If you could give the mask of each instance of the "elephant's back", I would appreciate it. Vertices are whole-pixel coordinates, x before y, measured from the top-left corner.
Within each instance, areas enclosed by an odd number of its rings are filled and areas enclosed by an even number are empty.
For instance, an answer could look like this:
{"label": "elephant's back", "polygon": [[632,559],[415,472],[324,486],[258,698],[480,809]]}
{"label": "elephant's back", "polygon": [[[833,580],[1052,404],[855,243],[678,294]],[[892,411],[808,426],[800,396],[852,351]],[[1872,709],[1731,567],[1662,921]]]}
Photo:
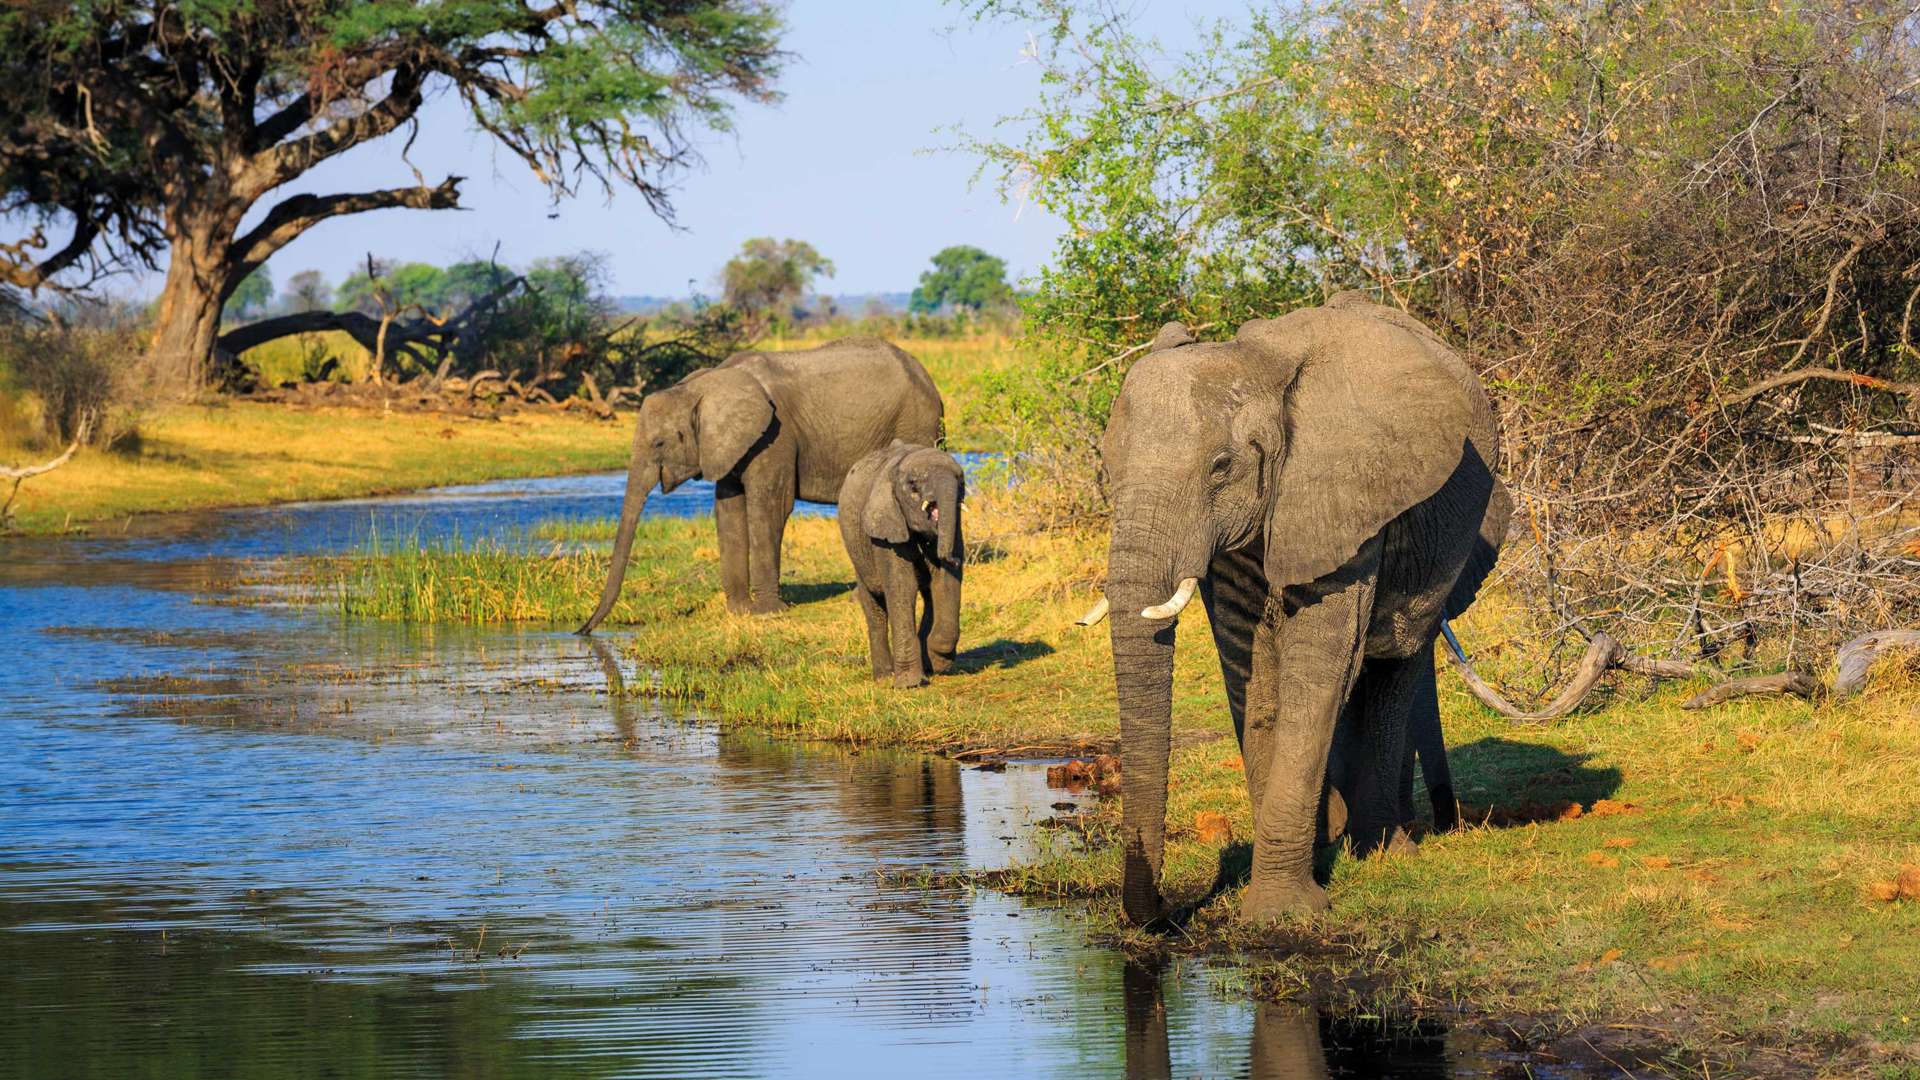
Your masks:
{"label": "elephant's back", "polygon": [[815,411],[858,413],[884,403],[914,404],[937,415],[943,411],[943,401],[930,375],[916,358],[892,343],[874,336],[842,339],[804,350],[753,353],[734,358],[778,379],[786,390],[805,399]]}
{"label": "elephant's back", "polygon": [[796,426],[800,497],[813,501],[834,502],[850,470],[863,456],[887,446],[895,440],[937,446],[942,433],[943,403],[935,384],[919,361],[887,340],[855,336],[803,350],[752,353],[736,359],[767,386],[783,422]]}
{"label": "elephant's back", "polygon": [[1428,327],[1400,310],[1373,303],[1360,293],[1342,293],[1320,307],[1298,310],[1241,333],[1256,346],[1369,365],[1368,378],[1354,380],[1391,388],[1395,372],[1419,369],[1443,374],[1447,383],[1457,388],[1467,425],[1463,456],[1440,489],[1399,515],[1382,530],[1383,550],[1368,652],[1378,656],[1408,655],[1431,642],[1439,618],[1455,616],[1469,604],[1494,565],[1510,511],[1510,497],[1498,478],[1500,440],[1496,415],[1480,379],[1466,360]]}

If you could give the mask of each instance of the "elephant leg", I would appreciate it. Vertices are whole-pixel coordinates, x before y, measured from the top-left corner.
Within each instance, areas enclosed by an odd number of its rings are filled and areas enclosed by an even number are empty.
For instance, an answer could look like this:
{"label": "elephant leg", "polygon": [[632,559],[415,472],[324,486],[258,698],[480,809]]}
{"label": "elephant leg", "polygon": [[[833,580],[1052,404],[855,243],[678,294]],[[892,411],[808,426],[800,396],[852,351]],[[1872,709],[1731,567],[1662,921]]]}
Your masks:
{"label": "elephant leg", "polygon": [[1322,843],[1333,844],[1346,835],[1350,820],[1350,809],[1353,796],[1352,773],[1353,762],[1358,760],[1356,737],[1358,726],[1354,697],[1350,695],[1337,723],[1329,752],[1323,790],[1323,806],[1319,838]]}
{"label": "elephant leg", "polygon": [[932,615],[931,629],[927,642],[930,671],[936,675],[950,672],[956,659],[960,628],[961,589],[964,570],[964,541],[960,533],[960,524],[955,522],[955,555],[947,562],[936,561],[932,567],[932,586],[930,600]]}
{"label": "elephant leg", "polygon": [[1280,630],[1279,614],[1261,618],[1254,629],[1251,651],[1251,670],[1244,692],[1245,724],[1241,740],[1243,768],[1248,787],[1250,806],[1257,808],[1263,805],[1272,764],[1279,713],[1277,647]]}
{"label": "elephant leg", "polygon": [[1265,545],[1257,540],[1245,548],[1215,555],[1201,586],[1243,763],[1251,807],[1262,805],[1276,715],[1274,648],[1277,613],[1268,614],[1269,589],[1259,559]]}
{"label": "elephant leg", "polygon": [[1415,752],[1431,804],[1435,832],[1449,831],[1457,825],[1458,811],[1439,711],[1432,644],[1418,655],[1423,664],[1422,673],[1416,673],[1415,699],[1408,729],[1409,749],[1404,770],[1407,774],[1404,795],[1403,820],[1412,820],[1411,766]]}
{"label": "elephant leg", "polygon": [[750,581],[752,596],[751,611],[756,614],[776,614],[789,607],[779,596],[781,551],[785,528],[796,500],[794,466],[776,461],[756,462],[754,481],[748,487],[748,522],[751,542]]}
{"label": "elephant leg", "polygon": [[884,682],[891,678],[893,667],[891,648],[889,638],[887,612],[881,597],[873,592],[862,582],[856,581],[854,596],[867,625],[872,673],[876,680]]}
{"label": "elephant leg", "polygon": [[1374,658],[1366,661],[1353,692],[1352,737],[1348,744],[1346,794],[1349,816],[1348,831],[1355,853],[1363,856],[1382,849],[1404,849],[1413,846],[1403,811],[1411,796],[1403,796],[1403,784],[1410,787],[1410,748],[1406,736],[1418,702],[1421,680],[1432,681],[1431,655],[1423,652],[1408,658]]}
{"label": "elephant leg", "polygon": [[1242,899],[1242,917],[1255,921],[1326,908],[1326,892],[1313,880],[1313,856],[1329,755],[1335,730],[1361,665],[1366,628],[1371,614],[1378,546],[1376,541],[1340,572],[1309,585],[1287,590],[1285,619],[1275,628],[1273,694],[1285,710],[1278,715],[1264,760],[1265,788],[1255,809],[1253,877]]}
{"label": "elephant leg", "polygon": [[901,689],[926,685],[922,639],[916,615],[916,599],[919,592],[918,574],[921,570],[914,561],[890,552],[886,559],[887,582],[885,592],[885,604],[888,623],[893,685]]}
{"label": "elephant leg", "polygon": [[1215,644],[1236,737],[1247,760],[1247,724],[1249,683],[1253,677],[1258,649],[1255,639],[1265,617],[1268,590],[1258,557],[1263,545],[1257,540],[1246,548],[1214,555],[1199,588]]}
{"label": "elephant leg", "polygon": [[742,483],[738,478],[726,477],[715,484],[715,511],[722,584],[728,610],[737,614],[744,614],[750,609],[751,601],[749,564],[750,554],[747,500]]}

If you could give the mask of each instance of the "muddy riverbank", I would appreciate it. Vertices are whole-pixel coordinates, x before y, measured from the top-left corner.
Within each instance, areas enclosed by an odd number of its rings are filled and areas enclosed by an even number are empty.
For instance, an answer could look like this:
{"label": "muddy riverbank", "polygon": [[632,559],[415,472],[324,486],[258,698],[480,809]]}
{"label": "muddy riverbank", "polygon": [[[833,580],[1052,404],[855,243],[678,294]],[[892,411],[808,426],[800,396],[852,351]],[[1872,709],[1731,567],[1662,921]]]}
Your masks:
{"label": "muddy riverbank", "polygon": [[0,1075],[201,1075],[245,1062],[251,1075],[935,1075],[1406,1075],[1457,1076],[1572,1070],[1468,1025],[1387,1025],[1250,1002],[1235,968],[1182,957],[1148,968],[1089,943],[1081,912],[965,887],[900,884],[1007,866],[1073,836],[1035,823],[1082,813],[1088,797],[1046,788],[1043,762],[1017,761],[1001,772],[920,754],[774,741],[657,700],[608,695],[607,655],[566,633],[354,622],[309,609],[219,603],[282,556],[351,549],[375,532],[420,537],[502,535],[534,518],[605,509],[618,480],[603,477],[488,485],[411,498],[297,506],[159,521],[123,537],[0,542],[0,631],[13,646],[0,697],[0,1017]]}

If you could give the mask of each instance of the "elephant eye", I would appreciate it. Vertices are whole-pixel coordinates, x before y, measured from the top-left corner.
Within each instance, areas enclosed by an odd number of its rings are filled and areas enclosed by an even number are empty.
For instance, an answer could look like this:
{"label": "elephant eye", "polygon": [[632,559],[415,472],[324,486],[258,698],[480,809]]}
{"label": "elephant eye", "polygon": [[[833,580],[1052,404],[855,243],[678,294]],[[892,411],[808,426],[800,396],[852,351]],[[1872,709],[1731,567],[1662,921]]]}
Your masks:
{"label": "elephant eye", "polygon": [[1214,458],[1211,468],[1212,474],[1216,477],[1224,476],[1231,468],[1233,461],[1231,453],[1223,452]]}

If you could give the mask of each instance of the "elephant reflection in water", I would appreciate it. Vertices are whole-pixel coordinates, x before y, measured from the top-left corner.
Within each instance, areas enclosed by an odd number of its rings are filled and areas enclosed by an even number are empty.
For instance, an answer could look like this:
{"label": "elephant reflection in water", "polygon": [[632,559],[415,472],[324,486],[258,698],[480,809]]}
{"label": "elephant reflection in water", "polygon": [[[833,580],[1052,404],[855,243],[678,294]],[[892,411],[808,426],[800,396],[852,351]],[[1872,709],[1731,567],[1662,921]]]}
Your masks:
{"label": "elephant reflection in water", "polygon": [[[966,820],[960,767],[956,762],[917,755],[870,752],[855,755],[836,750],[749,736],[722,739],[718,761],[724,769],[758,779],[770,769],[783,773],[793,772],[796,762],[809,762],[808,771],[818,773],[825,782],[837,821],[836,845],[869,850],[876,858],[899,853],[903,844],[912,844],[916,855],[926,853],[935,859],[964,855]],[[914,826],[912,835],[902,827]]]}
{"label": "elephant reflection in water", "polygon": [[[1313,1009],[1279,1002],[1260,1002],[1256,1006],[1249,1058],[1249,1076],[1256,1080],[1322,1080],[1329,1077],[1317,1014]],[[1141,964],[1127,964],[1122,978],[1126,1027],[1125,1062],[1127,1080],[1171,1080],[1173,1074],[1165,1010],[1161,992],[1162,972]]]}

